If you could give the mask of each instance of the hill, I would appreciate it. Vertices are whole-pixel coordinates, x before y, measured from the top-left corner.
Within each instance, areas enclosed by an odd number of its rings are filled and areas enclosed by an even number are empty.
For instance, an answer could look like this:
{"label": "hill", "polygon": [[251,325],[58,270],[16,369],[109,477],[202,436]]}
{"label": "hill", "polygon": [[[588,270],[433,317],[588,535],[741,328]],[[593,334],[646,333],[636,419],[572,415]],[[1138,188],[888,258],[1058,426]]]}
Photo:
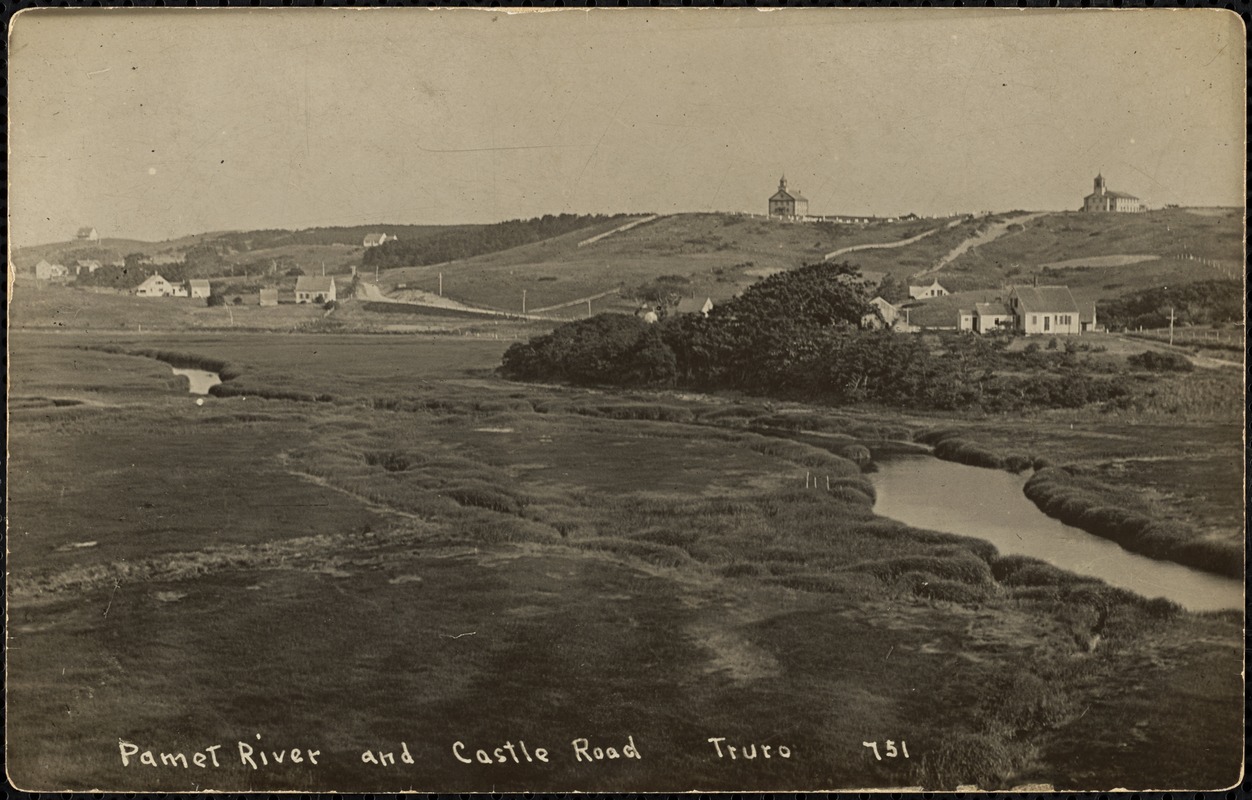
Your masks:
{"label": "hill", "polygon": [[1034,282],[1069,285],[1079,301],[1102,301],[1134,290],[1231,276],[1242,262],[1242,218],[1236,209],[1170,209],[1139,214],[1026,213],[1014,212],[971,217],[849,224],[822,222],[790,223],[745,215],[706,213],[675,214],[650,220],[580,247],[579,242],[614,229],[614,222],[532,244],[444,264],[384,271],[379,282],[383,289],[402,297],[405,290],[438,291],[440,273],[445,296],[473,305],[520,312],[524,289],[528,310],[560,306],[544,313],[558,319],[587,315],[586,298],[593,298],[592,311],[632,310],[640,305],[630,290],[658,279],[692,297],[711,297],[716,304],[738,294],[761,277],[825,259],[855,263],[864,271],[925,283],[936,277],[949,290],[995,294],[1011,284]]}
{"label": "hill", "polygon": [[[41,257],[71,263],[79,257],[115,262],[139,252],[158,269],[162,262],[182,262],[187,277],[231,278],[232,291],[249,291],[295,272],[344,275],[359,266],[395,299],[421,302],[421,293],[438,293],[467,305],[513,312],[526,308],[557,319],[585,316],[589,309],[631,311],[640,305],[641,288],[661,280],[669,290],[724,302],[764,276],[823,260],[852,262],[864,271],[927,283],[935,277],[951,291],[978,292],[1031,282],[1068,285],[1079,300],[1101,301],[1137,290],[1242,275],[1242,217],[1238,209],[1173,209],[1136,214],[1028,213],[1021,211],[940,219],[881,220],[867,223],[785,222],[745,214],[687,213],[656,217],[639,215],[550,217],[485,226],[350,226],[291,231],[213,232],[157,243],[110,239],[93,244],[78,242],[23,248],[12,257],[18,268],[29,270]],[[382,231],[399,236],[400,241],[367,251],[360,245],[365,233]],[[442,263],[429,263],[442,253],[478,253]]]}
{"label": "hill", "polygon": [[[716,301],[732,297],[763,276],[822,260],[828,252],[857,245],[895,242],[946,226],[952,220],[919,220],[857,224],[825,222],[788,223],[740,214],[688,213],[660,217],[579,247],[580,243],[638,218],[627,218],[547,240],[465,260],[430,266],[390,270],[382,274],[381,285],[388,291],[411,289],[436,292],[442,273],[444,294],[468,304],[517,311],[525,289],[528,309],[542,308],[568,303],[613,290],[627,290],[662,276],[676,276],[689,295],[710,296]],[[593,304],[596,311],[608,308],[632,309],[639,304],[620,297],[608,297]],[[585,316],[586,305],[576,305],[552,312],[553,316]]]}

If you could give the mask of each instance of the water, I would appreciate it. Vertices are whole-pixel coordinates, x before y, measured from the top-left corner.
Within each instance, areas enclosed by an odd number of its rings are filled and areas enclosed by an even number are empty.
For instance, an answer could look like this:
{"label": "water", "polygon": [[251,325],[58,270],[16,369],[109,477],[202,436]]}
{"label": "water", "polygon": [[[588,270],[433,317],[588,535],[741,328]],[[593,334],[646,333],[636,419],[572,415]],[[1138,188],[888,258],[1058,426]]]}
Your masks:
{"label": "water", "polygon": [[172,368],[173,374],[185,376],[189,379],[189,393],[196,395],[207,395],[211,387],[222,382],[220,377],[217,373],[204,370],[184,368]]}
{"label": "water", "polygon": [[1043,514],[1021,491],[1027,476],[944,461],[930,456],[901,456],[878,462],[878,471],[869,475],[877,491],[876,513],[914,526],[975,537],[992,542],[1002,554],[1019,554],[1035,557],[1072,572],[1097,577],[1114,586],[1148,597],[1166,597],[1193,611],[1244,608],[1242,582],[1132,553],[1111,541],[1064,524]]}

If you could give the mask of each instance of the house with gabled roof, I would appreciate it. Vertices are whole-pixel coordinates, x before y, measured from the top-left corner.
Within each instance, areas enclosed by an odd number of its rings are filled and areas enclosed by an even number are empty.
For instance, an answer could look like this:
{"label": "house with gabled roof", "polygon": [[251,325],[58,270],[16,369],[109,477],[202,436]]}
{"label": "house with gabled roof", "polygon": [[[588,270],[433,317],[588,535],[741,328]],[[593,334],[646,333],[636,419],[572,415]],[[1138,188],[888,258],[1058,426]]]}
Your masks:
{"label": "house with gabled roof", "polygon": [[36,278],[40,280],[45,280],[62,279],[68,276],[69,270],[61,264],[51,263],[46,260],[41,259],[34,267],[34,273]]}
{"label": "house with gabled roof", "polygon": [[76,233],[76,239],[82,241],[99,241],[99,236],[97,230],[93,227],[89,226],[79,227]]}
{"label": "house with gabled roof", "polygon": [[786,178],[782,176],[779,183],[778,191],[768,199],[768,217],[793,218],[808,216],[808,200],[795,190],[788,190]]}
{"label": "house with gabled roof", "polygon": [[394,241],[399,238],[395,236],[390,236],[385,233],[372,233],[365,236],[363,242],[363,247],[368,248],[380,246],[389,241]]}
{"label": "house with gabled roof", "polygon": [[714,306],[713,302],[710,297],[706,297],[702,300],[697,297],[688,297],[679,301],[675,308],[675,312],[683,314],[688,313],[695,313],[701,316],[707,316]]}
{"label": "house with gabled roof", "polygon": [[[1015,329],[1026,334],[1076,335],[1082,332],[1082,312],[1067,286],[1016,286],[1011,288],[1009,296],[1009,307],[1015,318]],[[1091,311],[1091,323],[1094,328],[1094,307]]]}
{"label": "house with gabled roof", "polygon": [[136,289],[136,295],[144,297],[168,297],[174,295],[174,289],[171,283],[158,273],[154,273],[142,282]]}
{"label": "house with gabled roof", "polygon": [[336,289],[333,277],[323,276],[301,276],[297,278],[295,293],[297,303],[324,303],[336,300]]}
{"label": "house with gabled roof", "polygon": [[910,285],[908,288],[910,299],[921,299],[945,296],[950,294],[949,290],[942,286],[935,277],[930,285],[924,286],[918,286]]}

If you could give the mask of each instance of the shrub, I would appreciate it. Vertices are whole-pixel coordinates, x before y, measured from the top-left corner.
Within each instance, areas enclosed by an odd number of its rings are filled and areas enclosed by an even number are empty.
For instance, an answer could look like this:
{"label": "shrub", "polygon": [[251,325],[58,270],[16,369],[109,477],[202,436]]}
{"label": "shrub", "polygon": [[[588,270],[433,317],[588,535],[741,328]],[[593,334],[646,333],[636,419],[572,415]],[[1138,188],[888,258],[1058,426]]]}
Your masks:
{"label": "shrub", "polygon": [[938,578],[934,578],[923,582],[914,589],[914,593],[918,596],[932,599],[963,604],[982,602],[989,597],[988,587],[979,585],[971,585],[966,583]]}
{"label": "shrub", "polygon": [[931,555],[911,555],[865,562],[853,565],[850,570],[870,573],[882,580],[889,582],[908,572],[920,572],[929,574],[939,578],[967,584],[986,584],[992,581],[991,570],[986,562],[971,553],[965,555],[954,554],[949,556]]}
{"label": "shrub", "polygon": [[391,472],[407,471],[414,462],[408,454],[396,451],[376,452],[371,451],[363,454],[364,462],[371,466],[380,466],[385,470]]}
{"label": "shrub", "polygon": [[477,507],[508,514],[518,514],[525,504],[517,498],[488,486],[470,483],[443,489],[442,493],[463,506]]}
{"label": "shrub", "polygon": [[1011,745],[1001,737],[966,733],[947,737],[937,749],[922,756],[921,769],[923,774],[922,783],[928,790],[953,789],[961,785],[975,785],[983,790],[1002,788],[1009,782],[1018,765],[1018,759]]}
{"label": "shrub", "polygon": [[1153,372],[1190,372],[1194,370],[1194,364],[1185,356],[1179,353],[1148,350],[1142,353],[1127,357],[1127,363],[1134,367]]}

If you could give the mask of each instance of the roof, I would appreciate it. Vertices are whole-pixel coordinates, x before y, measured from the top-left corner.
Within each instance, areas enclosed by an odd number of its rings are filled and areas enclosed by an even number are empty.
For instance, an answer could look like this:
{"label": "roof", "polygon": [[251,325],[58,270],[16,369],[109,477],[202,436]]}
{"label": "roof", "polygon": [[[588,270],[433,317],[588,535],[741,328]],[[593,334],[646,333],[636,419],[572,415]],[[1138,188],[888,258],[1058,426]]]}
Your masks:
{"label": "roof", "polygon": [[210,288],[210,282],[206,279],[192,279],[188,281],[189,285],[193,288]]}
{"label": "roof", "polygon": [[1030,312],[1060,312],[1079,313],[1079,308],[1068,287],[1060,286],[1045,286],[1043,287],[1013,287],[1012,291],[1018,298],[1023,310]]}
{"label": "roof", "polygon": [[779,189],[770,199],[771,201],[778,200],[792,200],[800,202],[808,202],[806,198],[805,198],[797,192],[795,192]]}
{"label": "roof", "polygon": [[1079,304],[1079,315],[1080,323],[1092,324],[1095,320],[1096,312],[1095,302],[1089,301]]}
{"label": "roof", "polygon": [[166,279],[158,273],[154,273],[143,281],[142,285],[146,285],[152,283],[158,282],[162,282],[169,283]]}
{"label": "roof", "polygon": [[77,235],[89,235],[96,230],[95,228],[90,226],[86,226],[78,228]]}
{"label": "roof", "polygon": [[711,307],[713,306],[711,298],[706,297],[702,300],[697,297],[690,297],[681,299],[675,308],[678,313],[686,313],[703,312],[706,306]]}
{"label": "roof", "polygon": [[301,276],[297,278],[296,289],[297,292],[311,292],[313,293],[330,291],[333,287],[333,277],[327,276]]}
{"label": "roof", "polygon": [[364,239],[365,244],[380,244],[385,242],[389,237],[384,233],[378,233],[374,234],[367,234]]}
{"label": "roof", "polygon": [[1133,195],[1127,193],[1110,190],[1106,190],[1102,192],[1094,192],[1086,196],[1089,197],[1108,197],[1126,199],[1139,200],[1139,198]]}
{"label": "roof", "polygon": [[990,316],[994,315],[1005,316],[1012,316],[1012,312],[1008,305],[1002,302],[993,302],[989,303],[975,303],[974,309],[975,313],[981,316]]}
{"label": "roof", "polygon": [[93,265],[97,267],[101,267],[101,262],[97,260],[81,259],[76,261],[76,265],[85,267]]}

